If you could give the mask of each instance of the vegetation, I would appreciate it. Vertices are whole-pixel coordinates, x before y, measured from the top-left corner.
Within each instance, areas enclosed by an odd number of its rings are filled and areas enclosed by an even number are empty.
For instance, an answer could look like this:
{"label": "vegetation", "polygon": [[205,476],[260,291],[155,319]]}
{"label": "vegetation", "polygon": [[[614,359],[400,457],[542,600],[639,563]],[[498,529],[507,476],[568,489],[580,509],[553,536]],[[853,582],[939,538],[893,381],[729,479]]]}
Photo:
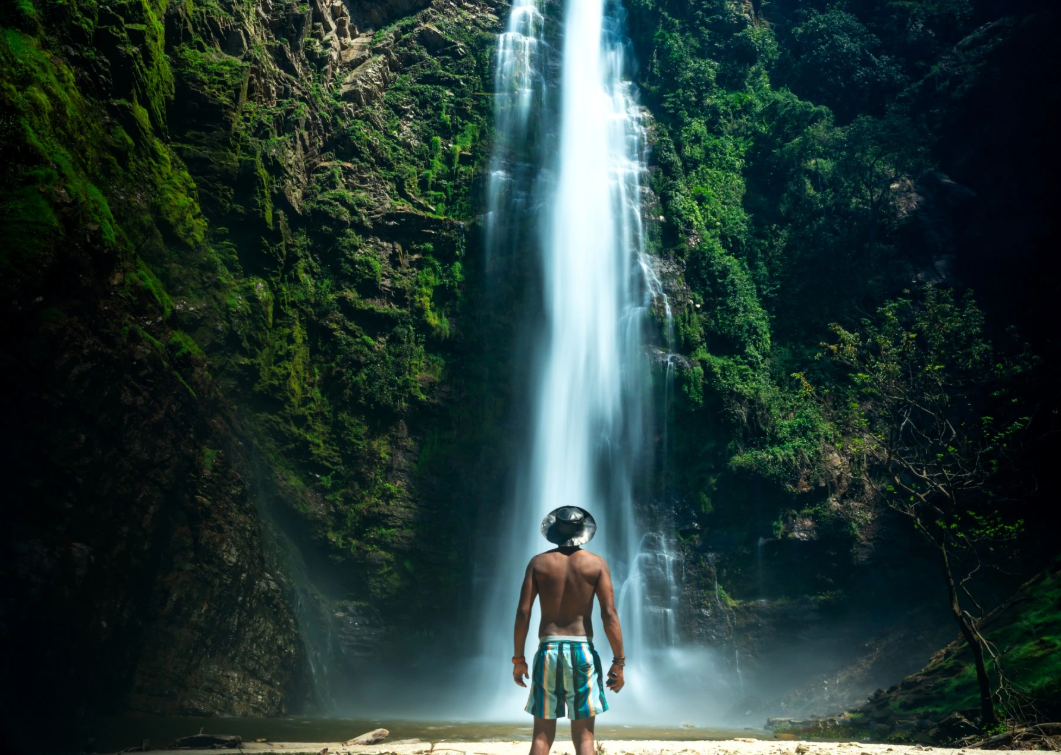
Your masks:
{"label": "vegetation", "polygon": [[[852,567],[843,575],[821,573],[814,558],[770,581],[771,598],[850,588],[881,518],[900,512],[948,564],[949,604],[971,647],[990,650],[976,632],[982,605],[965,593],[967,572],[1008,564],[999,546],[1023,532],[1024,569],[1041,569],[1051,548],[1037,533],[1044,524],[1033,475],[1048,440],[1057,399],[1046,386],[1058,367],[1052,337],[1041,332],[1042,299],[1009,297],[992,278],[1002,268],[985,243],[1003,243],[1004,232],[982,238],[964,231],[972,212],[981,215],[976,228],[1013,228],[995,190],[992,154],[1010,152],[1014,134],[1044,146],[1049,138],[991,114],[1000,102],[1024,96],[1022,56],[1056,72],[1056,58],[1030,51],[1050,43],[1032,31],[1046,5],[1029,2],[1004,19],[990,2],[790,2],[750,3],[631,0],[629,24],[641,64],[640,83],[654,117],[653,185],[665,217],[654,251],[678,261],[688,296],[674,307],[679,347],[691,360],[676,397],[672,469],[663,496],[680,500],[681,541],[689,554],[717,552],[721,531],[737,542],[711,570],[737,598],[760,595],[762,544],[810,541]],[[1043,182],[1037,167],[1024,163],[1006,176],[1007,191],[1023,195]],[[1013,324],[1047,357],[1033,361],[1005,330]],[[995,720],[983,667],[981,719],[986,728]],[[1029,239],[1028,259],[1047,260],[1049,243]],[[983,310],[966,297],[970,282],[982,289]],[[962,130],[975,120],[981,144]],[[820,360],[822,341],[838,340]],[[876,596],[866,601],[903,600],[906,596]]]}
{"label": "vegetation", "polygon": [[[938,553],[952,614],[972,654],[980,692],[980,717],[985,729],[997,723],[993,691],[985,662],[986,642],[978,629],[984,612],[968,584],[981,569],[999,566],[993,552],[1016,538],[1023,522],[1004,509],[1006,485],[999,485],[999,478],[1012,467],[1032,418],[1020,415],[1024,407],[1012,394],[1012,383],[1027,365],[996,356],[982,332],[983,316],[969,297],[955,305],[951,292],[928,288],[922,302],[899,298],[878,310],[877,322],[863,321],[863,333],[853,333],[834,325],[839,341],[827,347],[828,356],[849,370],[855,391],[842,399],[835,398],[826,413],[838,415],[849,457],[861,457],[863,479],[879,493],[896,510],[908,518]],[[962,605],[964,600],[980,611],[976,617]]]}

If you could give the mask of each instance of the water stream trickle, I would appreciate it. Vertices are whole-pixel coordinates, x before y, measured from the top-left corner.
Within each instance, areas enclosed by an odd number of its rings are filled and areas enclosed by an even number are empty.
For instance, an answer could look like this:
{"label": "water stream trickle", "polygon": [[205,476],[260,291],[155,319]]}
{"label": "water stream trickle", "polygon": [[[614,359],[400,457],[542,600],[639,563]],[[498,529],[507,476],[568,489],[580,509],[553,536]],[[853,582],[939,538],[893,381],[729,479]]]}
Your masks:
{"label": "water stream trickle", "polygon": [[538,158],[536,146],[536,122],[541,110],[548,46],[544,39],[544,19],[535,0],[514,0],[506,31],[499,35],[494,86],[495,96],[495,138],[486,185],[486,211],[484,217],[484,240],[487,275],[498,274],[498,255],[509,250],[526,233],[528,218],[532,216],[532,194]]}

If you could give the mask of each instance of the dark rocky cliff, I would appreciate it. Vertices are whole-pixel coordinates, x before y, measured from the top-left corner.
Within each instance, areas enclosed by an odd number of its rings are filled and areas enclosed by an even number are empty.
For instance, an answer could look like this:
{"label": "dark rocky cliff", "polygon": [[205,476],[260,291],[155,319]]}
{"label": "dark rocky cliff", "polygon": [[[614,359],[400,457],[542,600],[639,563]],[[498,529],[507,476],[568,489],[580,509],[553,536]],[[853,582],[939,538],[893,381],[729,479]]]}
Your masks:
{"label": "dark rocky cliff", "polygon": [[23,680],[16,699],[49,700],[81,706],[125,707],[142,712],[200,714],[273,714],[301,706],[309,693],[304,650],[276,561],[266,557],[258,514],[249,493],[246,452],[237,439],[237,426],[224,402],[206,378],[187,383],[167,368],[148,337],[133,341],[113,323],[113,300],[106,296],[53,323],[32,329],[32,342],[11,341],[3,363],[9,389],[2,404],[10,433],[3,463],[9,490],[5,507],[4,590],[5,675]]}
{"label": "dark rocky cliff", "polygon": [[446,360],[460,358],[463,264],[479,148],[490,106],[484,97],[488,41],[498,22],[489,3],[97,2],[5,4],[0,109],[3,161],[3,407],[9,421],[3,561],[4,668],[30,680],[16,695],[97,711],[273,715],[315,706],[314,634],[339,638],[338,658],[355,673],[371,638],[396,621],[450,600],[464,576],[451,489],[417,494],[414,473],[430,488],[432,475],[460,445],[439,442],[455,432],[446,396],[461,391]]}

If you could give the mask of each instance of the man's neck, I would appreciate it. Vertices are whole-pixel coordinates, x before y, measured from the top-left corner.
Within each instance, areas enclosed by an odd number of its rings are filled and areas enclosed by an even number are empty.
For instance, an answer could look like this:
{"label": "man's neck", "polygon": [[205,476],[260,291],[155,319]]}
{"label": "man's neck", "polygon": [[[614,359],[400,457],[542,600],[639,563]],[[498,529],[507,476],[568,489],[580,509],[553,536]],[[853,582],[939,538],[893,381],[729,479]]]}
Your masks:
{"label": "man's neck", "polygon": [[570,555],[575,552],[580,550],[580,546],[558,546],[557,550],[562,553],[566,555]]}

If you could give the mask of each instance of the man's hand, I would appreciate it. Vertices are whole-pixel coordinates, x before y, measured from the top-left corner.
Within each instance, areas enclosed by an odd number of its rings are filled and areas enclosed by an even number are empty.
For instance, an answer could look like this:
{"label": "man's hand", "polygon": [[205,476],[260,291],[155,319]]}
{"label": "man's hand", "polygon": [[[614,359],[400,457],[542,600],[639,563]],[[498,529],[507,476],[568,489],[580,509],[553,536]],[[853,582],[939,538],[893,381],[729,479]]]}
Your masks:
{"label": "man's hand", "polygon": [[606,685],[610,691],[617,693],[624,687],[625,681],[623,671],[623,667],[615,664],[612,664],[609,670]]}
{"label": "man's hand", "polygon": [[522,680],[525,678],[529,678],[529,670],[526,660],[514,663],[513,673],[513,677],[516,684],[524,688],[528,685]]}

